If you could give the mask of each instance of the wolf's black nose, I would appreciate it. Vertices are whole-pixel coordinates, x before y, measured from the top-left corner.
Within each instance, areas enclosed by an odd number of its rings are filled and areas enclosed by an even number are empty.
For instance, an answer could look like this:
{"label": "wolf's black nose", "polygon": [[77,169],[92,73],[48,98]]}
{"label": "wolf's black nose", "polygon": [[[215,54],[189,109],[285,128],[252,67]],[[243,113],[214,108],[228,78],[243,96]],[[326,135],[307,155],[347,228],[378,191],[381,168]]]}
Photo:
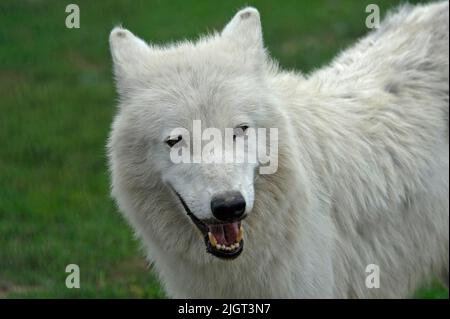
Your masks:
{"label": "wolf's black nose", "polygon": [[211,209],[213,214],[218,220],[227,222],[234,221],[241,217],[245,211],[246,203],[244,198],[240,192],[236,191],[231,191],[229,192],[221,193],[214,196],[211,201]]}

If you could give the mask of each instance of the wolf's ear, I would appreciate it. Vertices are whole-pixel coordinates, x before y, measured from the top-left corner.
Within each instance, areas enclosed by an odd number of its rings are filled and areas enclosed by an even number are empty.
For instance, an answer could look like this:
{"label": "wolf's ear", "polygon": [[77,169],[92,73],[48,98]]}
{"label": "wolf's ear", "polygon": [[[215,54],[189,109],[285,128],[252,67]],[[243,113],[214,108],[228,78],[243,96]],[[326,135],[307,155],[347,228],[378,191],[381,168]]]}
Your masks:
{"label": "wolf's ear", "polygon": [[258,10],[252,7],[247,7],[247,8],[240,10],[225,27],[222,32],[222,36],[231,39],[240,44],[244,48],[260,50],[263,50],[263,40],[261,24],[260,20],[260,16]]}
{"label": "wolf's ear", "polygon": [[123,95],[128,91],[136,86],[143,78],[143,73],[148,66],[148,61],[150,60],[151,48],[142,40],[134,35],[129,31],[120,27],[115,27],[110,34],[109,40],[114,69],[114,73],[119,94]]}

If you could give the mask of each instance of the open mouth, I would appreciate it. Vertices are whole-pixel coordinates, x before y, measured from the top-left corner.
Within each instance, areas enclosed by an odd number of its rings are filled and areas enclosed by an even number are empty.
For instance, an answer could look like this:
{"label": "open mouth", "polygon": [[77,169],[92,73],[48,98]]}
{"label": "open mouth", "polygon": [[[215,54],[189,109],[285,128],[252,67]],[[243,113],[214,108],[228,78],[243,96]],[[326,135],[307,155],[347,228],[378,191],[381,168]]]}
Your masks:
{"label": "open mouth", "polygon": [[215,256],[222,258],[229,259],[233,259],[240,255],[243,249],[243,229],[240,221],[230,223],[222,224],[206,224],[208,229],[207,238],[205,238],[205,242],[207,247],[207,251]]}
{"label": "open mouth", "polygon": [[233,259],[237,257],[242,253],[244,244],[243,235],[243,228],[240,220],[226,223],[207,223],[201,220],[194,215],[178,192],[177,192],[172,188],[177,196],[180,200],[187,214],[203,235],[207,252],[217,257],[224,259]]}

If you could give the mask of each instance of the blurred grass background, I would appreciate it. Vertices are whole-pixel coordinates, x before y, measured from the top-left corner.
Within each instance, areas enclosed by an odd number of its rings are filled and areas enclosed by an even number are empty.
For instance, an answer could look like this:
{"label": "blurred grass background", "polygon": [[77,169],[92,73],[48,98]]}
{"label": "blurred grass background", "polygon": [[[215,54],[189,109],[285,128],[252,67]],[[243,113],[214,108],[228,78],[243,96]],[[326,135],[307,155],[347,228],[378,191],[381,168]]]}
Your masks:
{"label": "blurred grass background", "polygon": [[[148,41],[159,43],[187,38],[193,39],[208,31],[219,30],[238,9],[246,5],[253,5],[261,11],[265,41],[271,53],[283,66],[308,72],[329,62],[332,57],[368,31],[364,26],[366,5],[374,1],[347,0],[300,1],[296,0],[274,1],[131,1],[119,0],[97,1],[76,1],[81,10],[81,29],[66,29],[65,6],[74,1],[16,0],[1,0],[0,5],[0,287],[0,298],[73,297],[91,298],[122,297],[132,298],[165,297],[156,279],[148,268],[130,229],[119,215],[110,197],[104,145],[115,109],[115,97],[108,46],[108,36],[112,27],[120,23]],[[79,264],[81,271],[81,289],[66,289],[65,284],[65,266],[71,263]],[[448,293],[436,282],[416,293],[419,298],[448,298]],[[401,2],[390,0],[376,0],[383,13]]]}

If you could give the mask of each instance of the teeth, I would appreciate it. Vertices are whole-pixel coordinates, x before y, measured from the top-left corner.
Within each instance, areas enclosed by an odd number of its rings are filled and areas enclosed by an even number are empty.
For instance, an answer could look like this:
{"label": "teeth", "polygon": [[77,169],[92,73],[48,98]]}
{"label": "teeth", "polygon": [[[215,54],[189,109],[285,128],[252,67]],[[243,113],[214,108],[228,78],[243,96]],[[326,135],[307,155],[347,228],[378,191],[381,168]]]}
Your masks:
{"label": "teeth", "polygon": [[220,250],[231,251],[236,249],[239,248],[241,242],[243,238],[243,228],[241,224],[236,240],[237,241],[229,246],[218,244],[216,239],[212,233],[210,232],[208,232],[208,237],[210,242],[212,246]]}
{"label": "teeth", "polygon": [[238,236],[237,234],[237,238],[236,240],[238,244],[243,238],[243,228],[241,224],[239,231]]}
{"label": "teeth", "polygon": [[209,239],[211,244],[215,247],[218,246],[217,243],[217,242],[214,236],[211,232],[208,232]]}
{"label": "teeth", "polygon": [[214,245],[212,241],[213,246],[220,250],[221,250],[231,251],[236,249],[241,245],[237,242],[229,246],[219,244],[215,243]]}

